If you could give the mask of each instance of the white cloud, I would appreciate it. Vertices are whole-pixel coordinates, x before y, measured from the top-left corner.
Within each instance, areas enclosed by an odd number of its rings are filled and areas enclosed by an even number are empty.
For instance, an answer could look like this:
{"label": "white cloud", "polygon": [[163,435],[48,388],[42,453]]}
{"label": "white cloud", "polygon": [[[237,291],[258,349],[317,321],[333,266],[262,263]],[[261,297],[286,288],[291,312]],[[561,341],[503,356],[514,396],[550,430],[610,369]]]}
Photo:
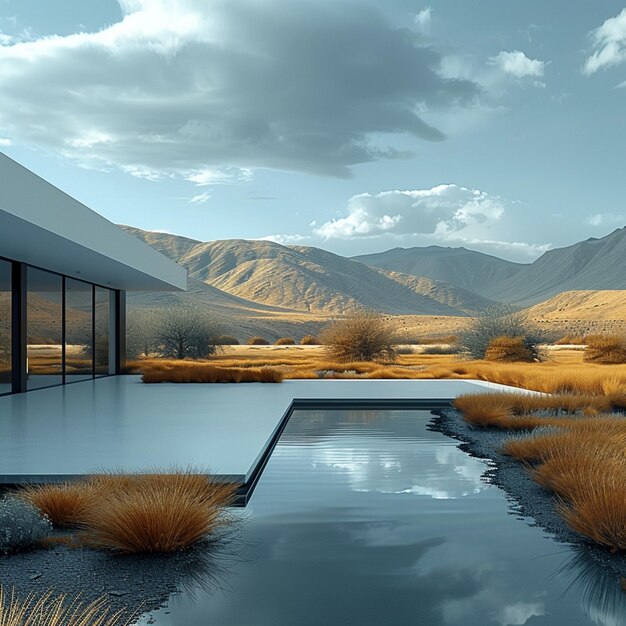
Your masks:
{"label": "white cloud", "polygon": [[209,192],[203,192],[190,198],[189,201],[192,204],[201,204],[205,203],[209,200],[210,200],[212,196]]}
{"label": "white cloud", "polygon": [[263,240],[270,241],[283,245],[295,245],[300,244],[304,242],[309,242],[312,238],[311,236],[295,234],[272,234],[259,238],[259,240]]}
{"label": "white cloud", "polygon": [[430,30],[432,19],[432,10],[430,6],[428,6],[417,13],[415,17],[415,24],[417,29],[421,32],[425,34],[429,32]]}
{"label": "white cloud", "polygon": [[523,262],[531,261],[552,247],[551,243],[538,243],[533,240],[536,235],[536,225],[528,219],[521,203],[509,200],[478,190],[451,184],[444,184],[428,189],[387,191],[375,194],[359,194],[349,199],[344,215],[314,226],[312,230],[313,245],[327,246],[331,241],[334,248],[341,248],[344,254],[350,254],[349,250],[371,248],[371,244],[364,244],[368,240],[377,240],[376,247],[445,245],[464,246]]}
{"label": "white cloud", "polygon": [[505,73],[517,78],[530,77],[540,77],[544,75],[546,62],[527,57],[522,51],[516,50],[510,52],[502,51],[497,55],[489,59],[490,64],[495,66]]}
{"label": "white cloud", "polygon": [[403,234],[431,234],[443,239],[448,238],[472,225],[499,220],[504,212],[504,203],[501,199],[475,189],[470,189],[452,184],[446,184],[423,190],[387,191],[376,194],[361,194],[351,197],[347,205],[347,215],[327,222],[314,230],[315,234],[325,239],[340,238],[369,237],[386,233]]}
{"label": "white cloud", "polygon": [[622,215],[611,213],[597,213],[589,216],[585,221],[588,224],[592,226],[604,226],[612,224],[620,224],[624,225],[624,222],[626,222],[626,218]]}
{"label": "white cloud", "polygon": [[626,7],[617,16],[607,19],[602,25],[591,32],[590,36],[593,43],[594,51],[586,60],[583,69],[584,74],[591,75],[601,69],[605,69],[622,63],[626,61]]}
{"label": "white cloud", "polygon": [[9,139],[0,137],[0,146],[7,147],[12,145],[12,141]]}
{"label": "white cloud", "polygon": [[546,614],[545,606],[543,602],[528,602],[520,601],[503,608],[498,618],[499,623],[503,626],[522,626],[528,622],[532,617],[538,617]]}
{"label": "white cloud", "polygon": [[199,186],[203,186],[224,184],[228,184],[238,182],[247,182],[252,179],[253,171],[249,168],[240,168],[228,167],[226,168],[205,168],[198,170],[194,170],[190,171],[185,174],[185,179]]}
{"label": "white cloud", "polygon": [[210,173],[267,168],[346,177],[354,164],[407,155],[383,148],[372,140],[395,132],[434,142],[445,137],[416,110],[421,102],[430,113],[454,107],[472,106],[480,89],[473,81],[442,77],[439,73],[440,52],[416,41],[411,29],[394,26],[376,6],[344,0],[321,2],[314,0],[237,0],[119,0],[123,19],[97,32],[19,40],[0,46],[0,125],[15,141],[51,149],[88,167],[118,167],[136,176],[157,179],[173,174],[203,185],[224,181]]}

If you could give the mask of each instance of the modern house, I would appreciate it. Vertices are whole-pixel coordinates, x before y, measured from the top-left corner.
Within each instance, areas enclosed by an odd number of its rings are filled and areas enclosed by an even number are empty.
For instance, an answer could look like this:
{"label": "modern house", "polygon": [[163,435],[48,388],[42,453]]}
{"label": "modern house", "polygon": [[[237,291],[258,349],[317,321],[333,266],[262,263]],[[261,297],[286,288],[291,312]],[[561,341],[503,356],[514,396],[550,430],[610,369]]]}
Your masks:
{"label": "modern house", "polygon": [[0,395],[65,384],[120,373],[124,364],[125,348],[125,293],[130,290],[149,291],[185,291],[187,283],[186,270],[6,156],[0,153]]}

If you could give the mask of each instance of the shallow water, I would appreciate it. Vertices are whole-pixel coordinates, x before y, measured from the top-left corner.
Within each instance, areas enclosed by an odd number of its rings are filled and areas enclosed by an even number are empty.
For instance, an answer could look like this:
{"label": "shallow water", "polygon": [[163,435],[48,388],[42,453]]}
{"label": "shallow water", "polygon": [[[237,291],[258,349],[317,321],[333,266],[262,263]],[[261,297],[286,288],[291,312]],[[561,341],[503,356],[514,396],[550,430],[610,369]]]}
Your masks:
{"label": "shallow water", "polygon": [[488,465],[460,451],[457,442],[426,427],[433,415],[423,410],[323,410],[295,410],[244,513],[238,544],[244,547],[242,554],[225,556],[202,592],[172,595],[166,608],[141,617],[140,624],[155,623],[161,626],[344,626],[447,625],[451,626],[582,625],[615,626],[626,623],[626,608],[615,579],[600,571],[572,548],[553,542],[543,531],[510,514],[510,506],[503,492],[481,478]]}

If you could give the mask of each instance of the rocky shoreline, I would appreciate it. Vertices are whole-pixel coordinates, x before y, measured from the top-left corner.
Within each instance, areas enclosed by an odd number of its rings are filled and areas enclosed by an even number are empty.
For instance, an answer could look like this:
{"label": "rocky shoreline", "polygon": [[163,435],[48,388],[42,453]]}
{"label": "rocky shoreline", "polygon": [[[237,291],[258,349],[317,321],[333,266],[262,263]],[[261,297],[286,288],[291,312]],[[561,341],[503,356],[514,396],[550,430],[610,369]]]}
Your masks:
{"label": "rocky shoreline", "polygon": [[532,519],[531,525],[541,527],[558,542],[574,546],[579,553],[602,568],[613,577],[617,588],[622,577],[626,577],[626,554],[614,553],[571,530],[555,510],[555,496],[532,480],[520,462],[510,457],[501,454],[500,450],[504,441],[512,436],[510,431],[506,432],[496,429],[479,429],[469,425],[458,411],[451,409],[437,411],[430,426],[435,430],[462,442],[460,448],[469,454],[478,458],[491,460],[492,464],[486,473],[489,482],[498,486],[505,492],[511,504],[512,513],[521,517]]}

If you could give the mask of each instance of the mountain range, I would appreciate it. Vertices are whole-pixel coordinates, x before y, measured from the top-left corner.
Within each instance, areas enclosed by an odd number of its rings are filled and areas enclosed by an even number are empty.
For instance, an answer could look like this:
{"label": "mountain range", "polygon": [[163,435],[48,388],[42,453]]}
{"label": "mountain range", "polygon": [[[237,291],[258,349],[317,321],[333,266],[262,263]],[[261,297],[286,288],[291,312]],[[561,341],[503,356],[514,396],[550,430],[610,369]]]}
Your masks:
{"label": "mountain range", "polygon": [[[151,307],[189,300],[207,305],[218,315],[228,318],[241,332],[267,331],[273,336],[289,331],[289,324],[311,324],[312,333],[323,320],[361,308],[375,309],[390,315],[405,315],[467,317],[499,302],[523,306],[535,305],[565,291],[580,290],[626,290],[626,227],[599,239],[590,239],[569,246],[548,251],[531,264],[520,264],[461,247],[396,248],[380,253],[348,258],[315,247],[289,246],[262,240],[220,240],[205,242],[166,233],[148,231],[128,226],[122,227],[189,270],[189,291],[185,294],[152,293],[130,295],[130,306]],[[612,309],[619,305],[619,296]]]}
{"label": "mountain range", "polygon": [[419,248],[395,248],[382,253],[360,256],[354,259],[382,269],[398,271],[437,280],[472,291],[488,299],[523,306],[530,306],[565,291],[578,290],[605,290],[626,289],[626,228],[619,228],[603,238],[591,238],[566,247],[556,248],[546,252],[530,264],[513,263],[499,258],[463,248],[449,248],[434,246]]}

